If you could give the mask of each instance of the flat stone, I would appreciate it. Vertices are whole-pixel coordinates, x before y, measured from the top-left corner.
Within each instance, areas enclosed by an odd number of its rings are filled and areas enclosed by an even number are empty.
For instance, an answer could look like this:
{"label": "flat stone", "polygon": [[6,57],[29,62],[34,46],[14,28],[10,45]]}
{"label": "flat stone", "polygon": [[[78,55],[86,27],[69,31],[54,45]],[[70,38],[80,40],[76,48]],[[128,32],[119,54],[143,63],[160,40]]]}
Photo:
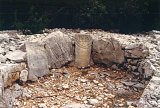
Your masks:
{"label": "flat stone", "polygon": [[67,84],[63,84],[62,87],[64,89],[69,89],[69,85]]}
{"label": "flat stone", "polygon": [[14,50],[16,51],[11,51],[6,54],[5,57],[10,60],[17,62],[22,62],[26,61],[26,52],[24,52],[20,50]]}
{"label": "flat stone", "polygon": [[37,105],[39,105],[39,108],[47,108],[46,104],[45,103],[41,103]]}
{"label": "flat stone", "polygon": [[71,104],[67,104],[61,107],[62,108],[91,108],[93,106],[85,104],[73,103],[69,103]]}
{"label": "flat stone", "polygon": [[132,45],[127,45],[125,48],[125,57],[130,58],[147,58],[145,57],[149,56],[149,49],[145,46],[142,44],[130,44]]}
{"label": "flat stone", "polygon": [[96,99],[88,99],[88,103],[92,105],[94,105],[98,103],[99,101]]}
{"label": "flat stone", "polygon": [[136,83],[138,84],[134,84],[133,87],[140,89],[144,89],[145,88],[144,84],[140,83]]}
{"label": "flat stone", "polygon": [[125,81],[121,81],[122,83],[123,84],[127,86],[132,86],[136,84],[138,82],[133,82]]}

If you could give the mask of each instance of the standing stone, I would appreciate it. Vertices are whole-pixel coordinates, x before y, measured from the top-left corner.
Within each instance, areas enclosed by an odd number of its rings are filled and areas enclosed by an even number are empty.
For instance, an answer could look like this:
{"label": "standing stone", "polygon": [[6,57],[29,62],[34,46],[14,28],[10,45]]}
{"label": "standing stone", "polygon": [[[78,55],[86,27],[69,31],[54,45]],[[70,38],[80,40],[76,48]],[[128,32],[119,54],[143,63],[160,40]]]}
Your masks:
{"label": "standing stone", "polygon": [[75,41],[75,47],[76,45],[75,50],[75,60],[76,66],[79,68],[83,68],[88,67],[90,66],[91,56],[90,58],[91,54],[92,40],[92,39],[89,35],[79,34],[77,36],[76,34]]}
{"label": "standing stone", "polygon": [[41,77],[48,74],[49,72],[48,62],[46,52],[43,45],[37,42],[29,42],[31,43],[26,43],[27,58],[29,71],[28,80],[35,81],[39,78],[37,77]]}
{"label": "standing stone", "polygon": [[48,62],[50,68],[59,68],[64,65],[70,61],[74,60],[73,59],[73,54],[74,50],[73,48],[71,38],[70,40],[69,36],[66,35],[59,31],[55,32],[54,32],[50,34],[45,38],[43,40],[44,46],[45,44],[45,49],[47,54]]}
{"label": "standing stone", "polygon": [[120,43],[116,40],[112,38],[104,38],[96,39],[96,37],[93,41],[93,46],[92,57],[94,62],[99,63],[103,63],[109,66],[113,64],[114,63],[116,63],[120,64],[124,62],[125,61],[124,56],[124,51],[123,51]]}

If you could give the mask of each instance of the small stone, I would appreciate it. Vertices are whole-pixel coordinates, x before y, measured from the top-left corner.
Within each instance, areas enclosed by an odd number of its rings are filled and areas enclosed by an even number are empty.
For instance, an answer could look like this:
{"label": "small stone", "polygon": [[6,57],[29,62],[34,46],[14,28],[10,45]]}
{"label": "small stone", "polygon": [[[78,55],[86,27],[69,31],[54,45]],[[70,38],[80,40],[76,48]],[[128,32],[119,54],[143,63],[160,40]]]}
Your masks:
{"label": "small stone", "polygon": [[115,97],[115,95],[111,94],[106,94],[107,97],[110,98],[110,99]]}
{"label": "small stone", "polygon": [[132,86],[136,84],[136,82],[123,81],[121,81],[123,85],[124,84],[126,86]]}
{"label": "small stone", "polygon": [[51,108],[57,108],[55,106],[51,106]]}
{"label": "small stone", "polygon": [[28,71],[26,70],[22,70],[20,74],[20,80],[24,82],[26,82],[28,78]]}
{"label": "small stone", "polygon": [[149,100],[148,102],[154,107],[158,106],[158,103],[154,100]]}
{"label": "small stone", "polygon": [[75,103],[72,103],[65,105],[60,108],[91,108],[91,105],[83,104]]}
{"label": "small stone", "polygon": [[136,84],[132,86],[139,89],[144,89],[145,88],[144,84],[140,83]]}
{"label": "small stone", "polygon": [[41,103],[37,105],[39,105],[39,108],[47,108],[46,104],[45,103]]}
{"label": "small stone", "polygon": [[9,50],[12,51],[16,50],[16,47],[15,46],[11,46],[10,45]]}
{"label": "small stone", "polygon": [[82,99],[78,96],[75,96],[75,99],[79,101]]}
{"label": "small stone", "polygon": [[89,80],[84,79],[80,79],[80,81],[83,83],[85,83]]}
{"label": "small stone", "polygon": [[98,86],[103,87],[103,84],[99,83]]}
{"label": "small stone", "polygon": [[117,64],[116,66],[114,63],[114,66],[113,64],[111,68],[114,70],[118,70]]}
{"label": "small stone", "polygon": [[26,102],[24,102],[23,104],[25,107],[26,103]]}
{"label": "small stone", "polygon": [[134,106],[130,106],[127,108],[136,108]]}
{"label": "small stone", "polygon": [[96,99],[88,99],[88,103],[92,105],[94,105],[98,103],[98,100]]}
{"label": "small stone", "polygon": [[108,100],[108,97],[105,97],[104,100]]}
{"label": "small stone", "polygon": [[98,100],[102,100],[104,98],[101,97],[97,97]]}
{"label": "small stone", "polygon": [[2,63],[6,63],[7,58],[5,56],[1,55],[0,56],[0,62]]}
{"label": "small stone", "polygon": [[123,107],[125,105],[121,103],[122,104],[117,104],[121,107]]}
{"label": "small stone", "polygon": [[36,108],[36,106],[32,106],[32,108]]}
{"label": "small stone", "polygon": [[97,80],[93,80],[94,83],[97,84],[99,83]]}
{"label": "small stone", "polygon": [[69,85],[67,84],[63,84],[62,87],[64,89],[69,89]]}

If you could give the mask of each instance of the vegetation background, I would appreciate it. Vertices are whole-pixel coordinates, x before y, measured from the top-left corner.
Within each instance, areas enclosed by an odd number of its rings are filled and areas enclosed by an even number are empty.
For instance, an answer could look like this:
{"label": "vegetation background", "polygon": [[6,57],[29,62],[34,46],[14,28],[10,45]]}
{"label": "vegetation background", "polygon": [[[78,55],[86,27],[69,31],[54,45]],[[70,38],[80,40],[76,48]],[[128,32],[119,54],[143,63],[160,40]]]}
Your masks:
{"label": "vegetation background", "polygon": [[40,32],[44,28],[56,28],[54,27],[63,28],[61,27],[68,28],[84,28],[82,29],[90,28],[94,28],[108,30],[117,29],[121,31],[119,32],[125,33],[129,33],[147,31],[155,29],[160,30],[160,0],[0,0],[0,30],[11,29],[26,30],[31,30],[32,33],[36,33]]}

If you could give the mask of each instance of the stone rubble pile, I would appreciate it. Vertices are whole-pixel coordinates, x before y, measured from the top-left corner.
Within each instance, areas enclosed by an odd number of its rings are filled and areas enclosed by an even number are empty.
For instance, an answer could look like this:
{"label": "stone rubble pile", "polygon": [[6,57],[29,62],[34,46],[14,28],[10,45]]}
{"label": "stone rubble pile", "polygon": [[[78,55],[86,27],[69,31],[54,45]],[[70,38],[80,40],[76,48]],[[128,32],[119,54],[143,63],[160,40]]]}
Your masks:
{"label": "stone rubble pile", "polygon": [[92,37],[93,41],[92,49],[92,53],[91,57],[92,57],[94,63],[101,63],[116,70],[122,69],[126,70],[135,76],[136,81],[123,81],[123,84],[126,85],[136,87],[144,88],[145,82],[137,82],[144,80],[148,81],[153,75],[159,78],[160,76],[160,33],[157,31],[152,31],[146,35],[141,34],[139,35],[129,35],[110,33],[103,31],[94,30],[94,31],[81,30],[77,31],[76,30],[58,29],[54,29],[47,32],[49,33],[30,35],[23,35],[15,31],[13,32],[0,32],[0,62],[1,76],[4,81],[4,87],[11,86],[15,81],[20,80],[24,82],[28,80],[35,81],[39,78],[48,74],[51,69],[59,68],[73,61],[74,61],[74,46],[75,42],[74,39],[77,32],[81,34],[88,34]]}

